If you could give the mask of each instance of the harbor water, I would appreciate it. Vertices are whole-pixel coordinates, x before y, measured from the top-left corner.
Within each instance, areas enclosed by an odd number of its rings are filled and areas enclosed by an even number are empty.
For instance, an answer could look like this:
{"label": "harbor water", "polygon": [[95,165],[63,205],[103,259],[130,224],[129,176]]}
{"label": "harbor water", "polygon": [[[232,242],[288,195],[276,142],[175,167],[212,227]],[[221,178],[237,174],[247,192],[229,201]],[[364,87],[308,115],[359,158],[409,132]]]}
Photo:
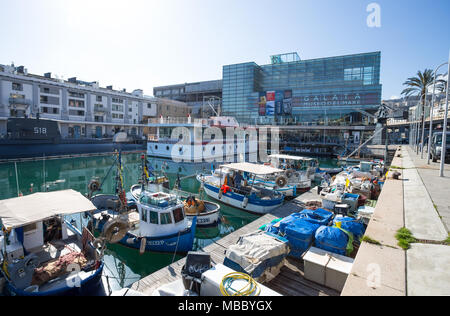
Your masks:
{"label": "harbor water", "polygon": [[[38,192],[72,189],[86,195],[89,181],[94,177],[98,177],[102,185],[102,193],[106,194],[115,192],[116,181],[115,156],[104,156],[32,161],[0,164],[0,199],[5,199]],[[105,266],[104,273],[112,290],[116,290],[125,287],[181,258],[181,256],[172,254],[148,253],[140,255],[139,251],[118,244],[109,246],[105,253]],[[200,250],[215,241],[255,220],[259,217],[221,203],[221,221],[217,227],[203,228],[197,227],[193,250]],[[171,186],[175,183],[176,178],[180,177],[182,190],[198,194],[200,186],[194,175],[203,171],[208,173],[217,165],[210,163],[176,163],[172,161],[150,157],[149,161],[154,170],[164,169],[170,180]],[[122,156],[123,166],[124,185],[127,190],[138,181],[141,175],[141,154],[128,154]],[[330,159],[320,159],[320,167],[333,167],[337,166],[337,161]],[[79,228],[81,220],[86,225],[85,219],[77,216],[73,219]]]}

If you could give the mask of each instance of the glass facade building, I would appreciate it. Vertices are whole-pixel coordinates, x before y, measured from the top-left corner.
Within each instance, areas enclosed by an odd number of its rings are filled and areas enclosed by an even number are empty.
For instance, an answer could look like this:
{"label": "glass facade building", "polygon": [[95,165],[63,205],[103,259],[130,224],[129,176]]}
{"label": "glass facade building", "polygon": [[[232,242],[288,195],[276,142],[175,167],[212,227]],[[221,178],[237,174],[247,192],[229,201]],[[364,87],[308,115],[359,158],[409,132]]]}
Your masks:
{"label": "glass facade building", "polygon": [[381,52],[366,53],[307,60],[301,60],[296,53],[271,56],[271,64],[261,66],[253,62],[223,66],[223,72],[222,111],[224,115],[235,116],[241,123],[256,124],[268,124],[291,125],[305,124],[312,125],[366,125],[370,119],[369,113],[374,113],[381,103],[380,66]]}

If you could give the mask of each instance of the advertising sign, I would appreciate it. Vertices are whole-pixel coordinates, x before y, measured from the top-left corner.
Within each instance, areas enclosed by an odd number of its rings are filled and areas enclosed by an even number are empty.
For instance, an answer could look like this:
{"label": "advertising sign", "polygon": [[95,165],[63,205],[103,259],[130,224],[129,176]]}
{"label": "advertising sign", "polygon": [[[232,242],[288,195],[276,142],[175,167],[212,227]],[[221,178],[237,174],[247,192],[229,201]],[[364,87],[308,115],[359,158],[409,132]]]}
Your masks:
{"label": "advertising sign", "polygon": [[259,115],[262,116],[289,115],[293,114],[292,113],[292,90],[281,91],[283,90],[279,90],[275,91],[259,92]]}

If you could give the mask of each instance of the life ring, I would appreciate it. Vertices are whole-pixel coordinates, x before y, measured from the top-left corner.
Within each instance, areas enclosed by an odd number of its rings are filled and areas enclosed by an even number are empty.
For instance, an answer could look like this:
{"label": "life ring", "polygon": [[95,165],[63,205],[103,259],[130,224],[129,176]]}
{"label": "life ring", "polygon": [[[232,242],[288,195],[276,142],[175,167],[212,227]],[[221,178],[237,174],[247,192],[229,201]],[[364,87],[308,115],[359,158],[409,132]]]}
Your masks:
{"label": "life ring", "polygon": [[275,181],[278,187],[281,188],[282,188],[287,185],[288,180],[287,180],[285,176],[281,176],[277,177]]}
{"label": "life ring", "polygon": [[121,219],[113,219],[115,220],[108,221],[103,228],[102,234],[108,242],[113,243],[117,243],[125,236],[128,231],[129,226],[127,222]]}
{"label": "life ring", "polygon": [[92,179],[88,185],[88,189],[93,192],[98,191],[99,191],[100,187],[100,184],[98,180],[94,179],[93,180]]}
{"label": "life ring", "polygon": [[285,173],[287,177],[287,178],[291,178],[294,173],[295,172],[291,169],[290,169],[285,172]]}

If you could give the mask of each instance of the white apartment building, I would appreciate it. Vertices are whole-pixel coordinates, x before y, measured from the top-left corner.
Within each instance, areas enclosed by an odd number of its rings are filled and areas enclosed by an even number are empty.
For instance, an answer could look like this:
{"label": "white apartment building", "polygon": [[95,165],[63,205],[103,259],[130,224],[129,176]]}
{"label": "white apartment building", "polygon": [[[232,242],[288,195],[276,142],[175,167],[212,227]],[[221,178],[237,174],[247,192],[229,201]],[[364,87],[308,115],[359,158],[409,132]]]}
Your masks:
{"label": "white apartment building", "polygon": [[131,135],[142,136],[144,129],[147,125],[148,118],[159,116],[158,105],[163,99],[145,96],[140,88],[130,92],[113,90],[112,85],[105,88],[100,87],[98,82],[84,82],[71,77],[68,81],[51,77],[51,73],[47,73],[42,76],[31,74],[23,66],[17,67],[13,65],[0,65],[0,135],[4,135],[6,131],[6,125],[8,117],[22,117],[50,119],[58,122],[60,133],[63,138],[94,138],[111,137],[116,131],[124,131]]}

